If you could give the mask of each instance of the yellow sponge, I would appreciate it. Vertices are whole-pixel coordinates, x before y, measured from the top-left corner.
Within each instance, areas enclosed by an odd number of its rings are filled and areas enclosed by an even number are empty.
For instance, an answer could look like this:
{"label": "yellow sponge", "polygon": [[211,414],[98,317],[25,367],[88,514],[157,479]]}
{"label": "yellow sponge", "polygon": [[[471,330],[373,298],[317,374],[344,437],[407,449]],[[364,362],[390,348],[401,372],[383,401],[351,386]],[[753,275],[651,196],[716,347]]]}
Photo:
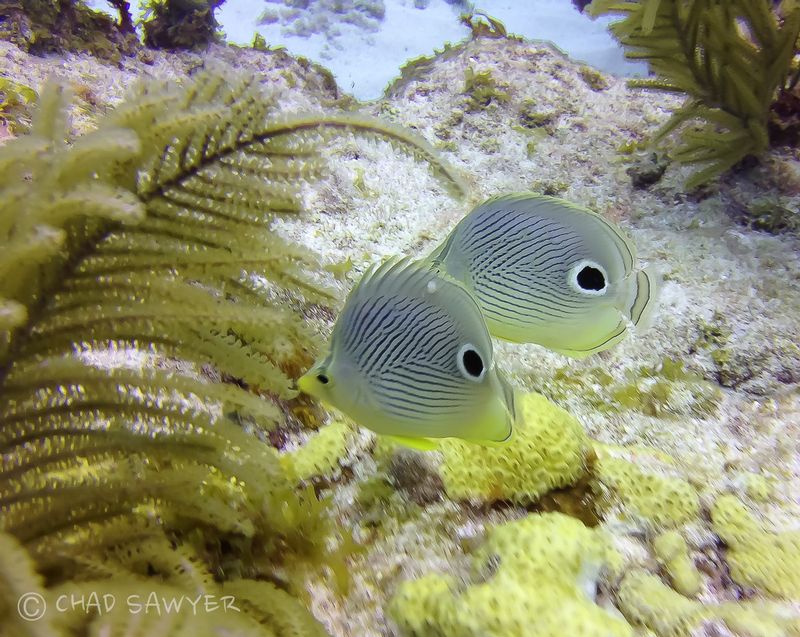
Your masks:
{"label": "yellow sponge", "polygon": [[609,545],[603,532],[585,527],[580,521],[558,513],[533,514],[523,519],[494,527],[483,545],[473,557],[473,565],[478,581],[459,590],[451,577],[430,576],[401,584],[388,608],[403,634],[411,636],[470,637],[560,637],[564,635],[580,635],[584,637],[632,637],[632,628],[614,609],[608,610],[595,603],[596,585],[604,568],[619,569],[621,558]]}
{"label": "yellow sponge", "polygon": [[391,601],[390,612],[406,634],[417,636],[442,634],[439,627],[454,625],[454,597],[457,586],[455,579],[448,575],[429,574],[418,579],[404,582],[398,588]]}
{"label": "yellow sponge", "polygon": [[518,421],[512,441],[507,445],[499,447],[486,447],[454,439],[443,440],[440,446],[444,458],[440,473],[448,496],[453,499],[468,499],[485,501],[506,500],[521,504],[533,503],[547,491],[572,484],[585,473],[584,461],[588,448],[588,441],[581,425],[574,417],[539,394],[531,393],[517,395]]}
{"label": "yellow sponge", "polygon": [[624,615],[634,624],[647,626],[661,637],[676,637],[689,635],[707,615],[702,605],[681,595],[662,583],[658,577],[638,569],[627,574],[621,583],[617,596],[617,602]]}
{"label": "yellow sponge", "polygon": [[758,600],[705,605],[682,596],[667,586],[656,576],[641,570],[636,570],[626,574],[620,585],[617,595],[618,606],[628,620],[637,625],[645,626],[661,637],[685,637],[698,634],[702,623],[709,620],[721,620],[738,635],[750,637],[786,637],[800,634],[800,619],[790,609]]}
{"label": "yellow sponge", "polygon": [[745,476],[745,490],[748,496],[755,501],[764,502],[768,501],[773,493],[773,489],[771,484],[762,474],[750,473]]}
{"label": "yellow sponge", "polygon": [[699,512],[699,499],[696,491],[689,483],[682,479],[656,473],[646,473],[635,465],[623,459],[611,456],[597,445],[598,459],[594,466],[594,477],[599,484],[607,489],[614,498],[620,500],[624,506],[626,514],[631,514],[645,520],[657,528],[675,527],[697,517]]}
{"label": "yellow sponge", "polygon": [[800,599],[800,531],[790,531],[776,533],[763,529],[742,503],[735,496],[728,494],[718,498],[712,510],[713,528],[728,547],[727,560],[731,570],[731,576],[737,583],[751,586],[778,597]]}
{"label": "yellow sponge", "polygon": [[682,535],[676,531],[672,530],[657,536],[653,542],[653,548],[657,557],[669,576],[674,588],[680,593],[687,596],[694,596],[700,591],[702,584],[702,578],[689,555],[687,545]]}
{"label": "yellow sponge", "polygon": [[340,421],[335,421],[322,428],[309,439],[306,444],[296,450],[283,454],[280,459],[285,471],[290,478],[298,481],[305,480],[318,476],[327,476],[339,468],[341,458],[345,457],[354,438],[354,430],[351,424]]}

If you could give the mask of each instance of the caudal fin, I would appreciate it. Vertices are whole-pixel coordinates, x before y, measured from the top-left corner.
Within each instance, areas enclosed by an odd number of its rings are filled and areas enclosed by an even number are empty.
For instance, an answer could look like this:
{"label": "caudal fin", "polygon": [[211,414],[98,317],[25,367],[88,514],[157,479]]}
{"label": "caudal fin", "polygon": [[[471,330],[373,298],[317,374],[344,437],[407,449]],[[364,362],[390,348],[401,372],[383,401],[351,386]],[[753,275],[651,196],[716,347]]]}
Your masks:
{"label": "caudal fin", "polygon": [[626,313],[631,322],[636,326],[637,330],[646,330],[652,323],[657,304],[658,294],[661,282],[661,277],[653,267],[648,267],[636,272],[636,275],[633,298]]}

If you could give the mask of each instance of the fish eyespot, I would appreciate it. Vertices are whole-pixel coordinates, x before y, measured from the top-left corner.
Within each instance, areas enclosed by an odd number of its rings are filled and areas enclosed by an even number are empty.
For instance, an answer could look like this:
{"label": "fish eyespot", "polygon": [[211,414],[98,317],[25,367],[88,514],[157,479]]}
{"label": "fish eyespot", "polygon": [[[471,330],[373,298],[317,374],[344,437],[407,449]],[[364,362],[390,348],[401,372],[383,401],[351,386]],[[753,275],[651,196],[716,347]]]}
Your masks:
{"label": "fish eyespot", "polygon": [[588,260],[584,260],[575,265],[570,271],[570,283],[575,290],[586,295],[601,295],[605,294],[608,288],[607,275],[604,269],[597,263]]}
{"label": "fish eyespot", "polygon": [[474,346],[469,343],[461,347],[457,355],[457,362],[459,370],[465,378],[477,382],[481,381],[485,374],[485,365],[483,359]]}
{"label": "fish eyespot", "polygon": [[329,377],[326,375],[322,373],[318,374],[317,374],[316,378],[321,384],[325,385],[329,383]]}
{"label": "fish eyespot", "polygon": [[605,287],[605,278],[600,270],[587,265],[577,273],[577,281],[579,286],[583,289],[587,290],[600,291]]}

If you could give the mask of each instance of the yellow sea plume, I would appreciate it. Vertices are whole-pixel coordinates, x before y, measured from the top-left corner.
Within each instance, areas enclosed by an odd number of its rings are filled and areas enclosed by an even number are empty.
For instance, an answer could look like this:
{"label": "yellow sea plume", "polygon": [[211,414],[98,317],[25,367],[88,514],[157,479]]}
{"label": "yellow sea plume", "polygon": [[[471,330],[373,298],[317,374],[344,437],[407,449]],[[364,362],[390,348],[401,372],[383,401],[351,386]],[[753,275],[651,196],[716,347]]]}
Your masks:
{"label": "yellow sea plume", "polygon": [[431,575],[401,584],[391,602],[389,611],[404,635],[414,636],[433,635],[444,637],[503,637],[580,635],[584,637],[632,637],[632,627],[613,609],[609,610],[595,603],[596,585],[605,569],[618,570],[621,558],[610,546],[603,532],[585,526],[577,520],[559,513],[531,514],[523,519],[496,526],[490,530],[487,540],[474,556],[473,563],[477,581],[460,590],[455,579],[450,576]]}
{"label": "yellow sea plume", "polygon": [[512,441],[507,445],[500,447],[486,447],[454,439],[443,440],[440,447],[444,457],[439,471],[449,498],[486,501],[507,500],[520,504],[532,503],[548,491],[572,484],[584,474],[586,454],[589,448],[589,442],[581,425],[574,417],[539,394],[531,393],[517,396],[518,421]]}

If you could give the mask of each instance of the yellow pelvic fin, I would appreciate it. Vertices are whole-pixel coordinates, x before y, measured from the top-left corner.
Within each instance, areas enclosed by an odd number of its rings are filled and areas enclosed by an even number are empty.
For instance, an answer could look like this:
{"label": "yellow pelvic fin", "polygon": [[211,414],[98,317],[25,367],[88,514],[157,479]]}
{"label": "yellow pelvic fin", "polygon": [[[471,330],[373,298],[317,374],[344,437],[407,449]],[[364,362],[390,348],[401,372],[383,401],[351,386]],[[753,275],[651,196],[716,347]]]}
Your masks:
{"label": "yellow pelvic fin", "polygon": [[554,352],[568,357],[580,360],[584,359],[600,350],[598,349],[592,349],[580,351],[573,350],[559,349],[547,348]]}
{"label": "yellow pelvic fin", "polygon": [[426,438],[420,438],[399,436],[387,435],[387,438],[397,443],[415,450],[428,451],[434,450],[438,448],[438,444],[436,441]]}
{"label": "yellow pelvic fin", "polygon": [[465,441],[470,443],[488,447],[503,447],[509,445],[514,438],[513,432],[507,439],[500,441],[481,439],[464,439]]}
{"label": "yellow pelvic fin", "polygon": [[624,339],[628,332],[628,320],[619,309],[615,308],[615,312],[620,318],[619,322],[612,332],[603,336],[603,340],[592,346],[580,349],[557,348],[546,346],[548,350],[576,359],[584,359],[599,352],[609,349]]}

